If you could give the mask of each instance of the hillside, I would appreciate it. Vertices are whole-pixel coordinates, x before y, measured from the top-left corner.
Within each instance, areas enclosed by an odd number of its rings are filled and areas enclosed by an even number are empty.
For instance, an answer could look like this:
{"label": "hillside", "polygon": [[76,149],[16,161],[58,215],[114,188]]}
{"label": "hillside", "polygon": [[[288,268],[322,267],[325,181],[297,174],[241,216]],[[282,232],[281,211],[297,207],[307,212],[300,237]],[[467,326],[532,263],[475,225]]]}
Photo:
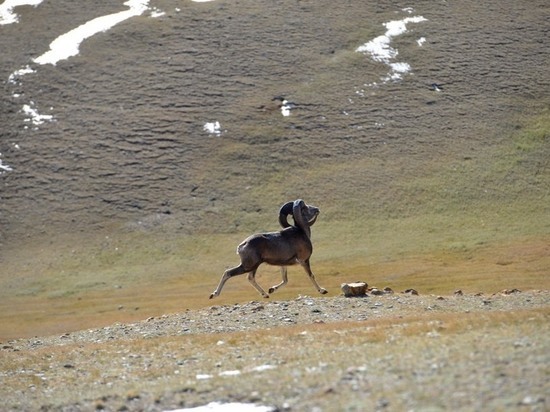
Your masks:
{"label": "hillside", "polygon": [[[336,296],[342,281],[364,280],[396,289],[417,288],[423,293],[448,294],[455,290],[491,293],[507,288],[550,289],[550,141],[550,91],[547,2],[465,2],[438,5],[425,1],[409,4],[318,1],[265,1],[186,3],[158,0],[153,6],[166,13],[157,18],[145,13],[82,42],[79,54],[54,66],[31,63],[56,37],[93,18],[121,10],[119,3],[46,2],[37,7],[21,7],[19,24],[2,25],[0,75],[3,80],[28,64],[37,72],[25,75],[17,85],[6,80],[0,105],[2,162],[13,170],[0,173],[0,338],[28,337],[134,320],[211,305],[208,296],[226,267],[237,264],[234,248],[249,233],[277,228],[277,210],[285,201],[302,198],[322,209],[313,231],[314,253],[311,263],[320,283]],[[393,61],[379,61],[356,49],[388,32],[385,23],[421,15],[425,20],[407,24],[405,32],[391,37],[391,48],[399,52]],[[230,281],[217,304],[249,301],[258,297],[245,278]],[[290,283],[276,298],[285,300],[313,291],[300,269],[290,269]],[[54,121],[28,127],[21,105],[31,100],[39,112],[54,115]],[[411,66],[399,79],[385,81],[394,62]],[[278,276],[275,269],[262,268],[258,282],[268,285]],[[295,102],[289,116],[282,115],[276,96]],[[220,122],[220,135],[207,133],[205,123]]]}

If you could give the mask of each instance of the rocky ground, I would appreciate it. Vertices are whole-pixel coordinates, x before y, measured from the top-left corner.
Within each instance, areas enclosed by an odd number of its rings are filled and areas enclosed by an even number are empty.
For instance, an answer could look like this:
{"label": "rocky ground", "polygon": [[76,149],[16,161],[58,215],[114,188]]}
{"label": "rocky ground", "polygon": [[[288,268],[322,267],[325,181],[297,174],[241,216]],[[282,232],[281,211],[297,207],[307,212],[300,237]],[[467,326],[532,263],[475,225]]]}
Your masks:
{"label": "rocky ground", "polygon": [[[409,3],[350,1],[239,0],[202,3],[161,0],[150,2],[167,13],[157,19],[145,14],[83,42],[80,55],[53,66],[32,63],[56,37],[95,17],[122,11],[121,2],[79,2],[59,0],[20,10],[21,22],[0,27],[0,93],[0,150],[2,162],[13,170],[0,173],[0,295],[12,323],[43,315],[44,322],[62,324],[61,318],[82,316],[81,307],[54,307],[68,297],[67,282],[81,277],[90,264],[71,257],[74,249],[93,250],[93,239],[118,251],[109,239],[128,231],[152,244],[179,239],[196,234],[237,233],[271,223],[273,206],[301,196],[321,207],[327,223],[339,219],[380,218],[375,226],[388,227],[384,240],[405,235],[393,229],[394,218],[447,210],[449,223],[468,209],[477,216],[493,205],[504,217],[488,227],[478,246],[496,239],[514,239],[523,245],[527,215],[546,210],[548,156],[524,143],[519,149],[532,157],[491,160],[487,149],[506,141],[530,116],[544,114],[549,94],[548,1],[416,1],[412,10]],[[361,298],[307,297],[286,301],[265,301],[192,310],[98,328],[0,343],[0,410],[89,411],[160,411],[219,402],[239,402],[270,406],[275,410],[308,411],[414,410],[421,411],[544,411],[549,409],[550,291],[432,296],[399,293]],[[384,23],[414,15],[427,19],[391,42],[412,71],[401,81],[372,86],[388,74],[388,66],[356,52],[357,47],[385,33]],[[170,260],[167,252],[151,255],[145,247],[142,278],[170,288],[164,276],[179,277],[201,246],[200,238],[189,247],[190,259],[171,272],[153,264]],[[512,280],[534,265],[526,253],[518,255],[517,271],[505,253],[490,276],[501,276],[503,266]],[[133,254],[126,259],[108,255],[102,266],[122,270],[128,284],[139,283]],[[473,241],[451,226],[442,228],[441,247],[462,248]],[[106,281],[107,268],[91,273],[99,303],[118,283]],[[40,113],[54,115],[54,121],[32,126],[21,107],[31,103]],[[282,95],[297,103],[290,116],[284,118],[272,98]],[[506,211],[527,198],[522,219],[506,218]],[[13,84],[8,77],[28,65],[35,71]],[[204,123],[220,121],[221,137],[205,132]],[[401,260],[404,252],[399,247],[384,254],[383,259]],[[219,276],[223,262],[202,270]],[[435,179],[444,171],[452,176],[442,183]],[[483,277],[491,263],[470,276]],[[325,258],[345,262],[348,255],[336,255]],[[546,233],[542,218],[534,234]],[[436,279],[446,261],[429,275]],[[344,234],[332,242],[347,244]],[[98,317],[107,317],[98,303]]]}
{"label": "rocky ground", "polygon": [[273,406],[274,410],[477,410],[481,409],[542,411],[548,408],[550,335],[548,326],[550,295],[548,291],[521,292],[513,289],[497,294],[456,294],[449,296],[431,296],[400,293],[360,298],[315,298],[303,296],[291,301],[253,301],[242,305],[220,306],[151,318],[132,324],[123,324],[47,337],[2,342],[1,368],[3,407],[7,410],[166,410],[207,404],[211,402],[242,402]]}

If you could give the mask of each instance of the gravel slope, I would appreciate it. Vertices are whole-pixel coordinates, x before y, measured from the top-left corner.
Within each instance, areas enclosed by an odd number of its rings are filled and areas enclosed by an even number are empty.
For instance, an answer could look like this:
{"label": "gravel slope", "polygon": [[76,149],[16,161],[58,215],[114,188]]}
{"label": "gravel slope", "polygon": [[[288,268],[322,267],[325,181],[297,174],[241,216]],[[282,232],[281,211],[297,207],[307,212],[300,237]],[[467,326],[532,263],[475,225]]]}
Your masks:
{"label": "gravel slope", "polygon": [[361,298],[313,298],[305,296],[292,301],[252,302],[243,305],[223,306],[148,319],[134,324],[117,324],[104,328],[2,343],[1,361],[2,395],[5,410],[164,410],[201,405],[211,402],[242,402],[274,406],[275,410],[481,410],[516,410],[543,411],[548,407],[550,335],[548,326],[550,295],[548,291],[518,292],[509,294],[448,296],[431,296],[400,294]]}

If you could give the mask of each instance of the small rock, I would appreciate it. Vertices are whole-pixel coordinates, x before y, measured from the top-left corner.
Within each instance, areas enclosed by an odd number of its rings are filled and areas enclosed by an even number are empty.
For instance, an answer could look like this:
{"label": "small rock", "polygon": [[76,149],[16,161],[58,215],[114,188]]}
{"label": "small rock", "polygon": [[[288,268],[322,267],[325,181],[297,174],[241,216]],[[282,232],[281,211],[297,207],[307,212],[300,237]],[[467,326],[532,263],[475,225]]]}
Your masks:
{"label": "small rock", "polygon": [[390,287],[386,287],[383,289],[384,293],[389,294],[393,294],[394,292]]}
{"label": "small rock", "polygon": [[377,288],[373,288],[369,289],[369,292],[374,295],[383,295],[384,293],[383,291]]}
{"label": "small rock", "polygon": [[419,293],[414,289],[408,289],[403,292],[403,293],[413,295],[418,295]]}
{"label": "small rock", "polygon": [[514,288],[515,289],[503,289],[505,290],[501,291],[501,294],[506,295],[514,294],[516,293],[520,293],[522,292],[518,289]]}
{"label": "small rock", "polygon": [[437,296],[436,300],[444,300],[446,299],[442,296]]}
{"label": "small rock", "polygon": [[345,297],[356,297],[365,296],[367,291],[368,286],[367,283],[363,282],[356,282],[352,283],[342,283],[341,285],[341,289],[344,294]]}
{"label": "small rock", "polygon": [[458,289],[454,291],[454,295],[457,296],[461,296],[463,295],[463,291],[459,289]]}
{"label": "small rock", "polygon": [[544,398],[536,396],[525,396],[520,403],[520,405],[533,405],[540,402],[544,402]]}

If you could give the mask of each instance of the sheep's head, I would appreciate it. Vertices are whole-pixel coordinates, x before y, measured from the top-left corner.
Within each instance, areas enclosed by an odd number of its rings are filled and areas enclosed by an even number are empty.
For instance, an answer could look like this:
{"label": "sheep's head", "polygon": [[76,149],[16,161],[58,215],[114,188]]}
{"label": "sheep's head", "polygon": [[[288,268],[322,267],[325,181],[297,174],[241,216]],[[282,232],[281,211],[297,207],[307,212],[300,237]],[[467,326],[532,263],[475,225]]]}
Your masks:
{"label": "sheep's head", "polygon": [[308,226],[312,226],[315,222],[320,212],[319,208],[314,206],[305,204],[303,200],[300,199],[292,202],[288,202],[281,207],[279,215],[279,221],[282,227],[285,228],[291,226],[288,222],[288,215],[292,215],[296,225],[296,217],[294,214],[296,210],[301,214],[305,222],[307,222]]}
{"label": "sheep's head", "polygon": [[309,226],[312,226],[315,222],[320,212],[319,208],[318,208],[314,206],[305,204],[302,200],[301,203],[302,201],[301,208],[302,215],[307,222]]}

